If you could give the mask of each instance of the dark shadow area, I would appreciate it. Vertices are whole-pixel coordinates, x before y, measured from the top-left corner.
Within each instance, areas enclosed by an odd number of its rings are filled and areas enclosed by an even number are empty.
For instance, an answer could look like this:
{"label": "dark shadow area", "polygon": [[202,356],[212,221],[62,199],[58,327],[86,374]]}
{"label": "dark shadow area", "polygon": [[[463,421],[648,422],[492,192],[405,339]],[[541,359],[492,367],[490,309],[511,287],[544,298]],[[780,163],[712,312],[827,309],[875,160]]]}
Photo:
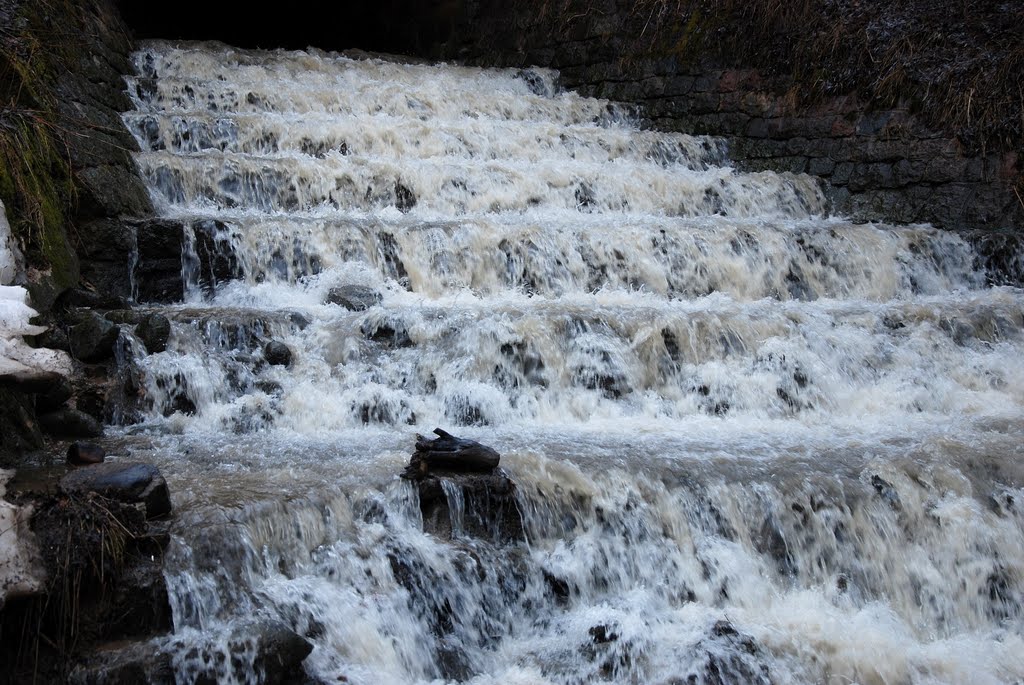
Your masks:
{"label": "dark shadow area", "polygon": [[292,2],[276,5],[272,11],[250,1],[232,0],[182,0],[172,3],[150,3],[137,0],[116,0],[122,16],[137,38],[151,38],[193,40],[216,40],[239,47],[304,49],[310,47],[339,51],[356,48],[368,51],[425,56],[432,46],[446,39],[461,4],[460,0],[383,0],[363,2]]}

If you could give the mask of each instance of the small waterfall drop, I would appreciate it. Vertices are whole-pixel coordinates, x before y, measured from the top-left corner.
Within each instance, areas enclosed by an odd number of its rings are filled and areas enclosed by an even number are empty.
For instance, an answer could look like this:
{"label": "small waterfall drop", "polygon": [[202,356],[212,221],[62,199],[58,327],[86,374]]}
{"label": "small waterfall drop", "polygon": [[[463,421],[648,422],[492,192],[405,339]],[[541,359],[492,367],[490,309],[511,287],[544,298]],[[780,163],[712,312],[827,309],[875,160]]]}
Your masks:
{"label": "small waterfall drop", "polygon": [[[925,226],[858,225],[829,215],[818,181],[805,175],[740,172],[729,166],[721,140],[641,130],[630,108],[558,90],[555,72],[411,64],[322,53],[241,51],[216,44],[149,43],[136,53],[128,90],[136,108],[123,117],[141,146],[136,158],[160,214],[181,224],[184,302],[161,308],[174,325],[167,350],[152,355],[135,345],[121,356],[140,396],[120,411],[125,446],[161,465],[180,513],[166,565],[176,632],[167,644],[179,682],[262,682],[257,636],[267,626],[285,626],[314,645],[303,666],[310,682],[391,683],[1002,683],[1024,681],[1024,337],[1020,274],[996,273],[966,237]],[[445,520],[426,517],[422,493],[399,477],[416,435],[437,426],[493,445],[516,486],[509,502],[444,481]],[[504,506],[494,520],[480,520],[481,496]]]}

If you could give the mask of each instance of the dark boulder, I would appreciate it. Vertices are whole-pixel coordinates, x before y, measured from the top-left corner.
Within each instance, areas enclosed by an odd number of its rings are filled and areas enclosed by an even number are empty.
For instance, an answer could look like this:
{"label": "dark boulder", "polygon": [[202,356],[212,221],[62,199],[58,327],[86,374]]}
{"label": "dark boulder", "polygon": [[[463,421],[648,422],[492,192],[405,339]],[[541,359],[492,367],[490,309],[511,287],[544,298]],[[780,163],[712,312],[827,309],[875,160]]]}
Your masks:
{"label": "dark boulder", "polygon": [[264,674],[264,683],[273,684],[292,682],[303,674],[302,662],[312,651],[314,645],[279,622],[271,622],[260,630],[255,663],[256,671]]}
{"label": "dark boulder", "polygon": [[523,522],[515,497],[515,485],[497,466],[501,456],[494,450],[478,442],[453,436],[438,428],[434,431],[439,437],[433,440],[417,434],[416,450],[402,476],[416,482],[425,530],[440,538],[453,538],[465,535],[500,542],[524,540]]}
{"label": "dark boulder", "polygon": [[103,426],[98,420],[86,413],[77,409],[69,408],[62,408],[38,417],[39,426],[43,432],[53,436],[69,438],[94,438],[103,435]]}
{"label": "dark boulder", "polygon": [[120,330],[118,326],[93,311],[84,311],[77,318],[77,322],[69,328],[68,333],[71,354],[76,358],[84,362],[98,362],[111,358],[114,353],[114,345],[118,338]]}
{"label": "dark boulder", "polygon": [[288,366],[292,360],[292,352],[285,344],[279,341],[269,341],[264,347],[264,356],[268,364],[276,366]]}
{"label": "dark boulder", "polygon": [[171,330],[171,324],[167,317],[157,312],[146,316],[138,323],[135,333],[150,354],[165,351]]}
{"label": "dark boulder", "polygon": [[0,385],[0,469],[19,465],[25,453],[43,446],[43,437],[40,431],[32,405],[32,397],[16,390]]}
{"label": "dark boulder", "polygon": [[327,295],[325,302],[329,304],[336,304],[352,311],[364,311],[380,303],[382,299],[382,295],[370,287],[354,285],[346,285],[338,287],[331,288]]}
{"label": "dark boulder", "polygon": [[124,297],[77,288],[73,288],[63,293],[58,299],[58,304],[65,307],[99,309],[123,309],[130,306]]}
{"label": "dark boulder", "polygon": [[96,464],[104,462],[106,454],[105,450],[100,446],[93,443],[85,442],[75,442],[67,449],[67,462],[72,465],[79,466]]}
{"label": "dark boulder", "polygon": [[67,390],[67,396],[56,406],[59,406],[70,397],[70,383],[66,378],[57,372],[28,368],[21,369],[0,374],[0,387],[7,387],[25,394],[43,395],[51,392],[58,396]]}
{"label": "dark boulder", "polygon": [[181,301],[184,296],[184,285],[182,275],[182,255],[186,250],[185,231],[189,230],[179,221],[164,219],[151,219],[139,223],[135,228],[137,256],[133,270],[132,279],[136,286],[135,298],[141,302],[159,302],[164,303]]}
{"label": "dark boulder", "polygon": [[124,308],[126,309],[116,309],[105,312],[104,316],[107,320],[117,324],[138,325],[148,315],[138,310]]}
{"label": "dark boulder", "polygon": [[66,331],[63,328],[52,326],[49,329],[34,338],[35,346],[39,347],[59,350],[67,352],[71,351],[69,338]]}
{"label": "dark boulder", "polygon": [[476,441],[455,437],[437,427],[433,432],[440,437],[432,439],[420,435],[416,435],[416,447],[403,476],[409,478],[418,478],[432,472],[479,473],[490,474],[499,465],[500,455],[495,450]]}
{"label": "dark boulder", "polygon": [[157,467],[146,463],[127,464],[112,462],[83,467],[70,472],[61,480],[60,489],[68,494],[75,493],[95,492],[107,498],[130,504],[141,503],[145,505],[147,518],[151,518],[171,513],[171,504],[167,484]]}
{"label": "dark boulder", "polygon": [[416,481],[424,530],[438,538],[447,539],[466,536],[502,543],[525,540],[522,517],[516,501],[514,483],[500,470],[488,474],[470,473],[430,474]]}
{"label": "dark boulder", "polygon": [[73,393],[71,382],[65,377],[56,373],[56,378],[50,376],[47,386],[41,389],[36,392],[36,409],[37,413],[43,413],[57,410],[64,406],[71,398]]}

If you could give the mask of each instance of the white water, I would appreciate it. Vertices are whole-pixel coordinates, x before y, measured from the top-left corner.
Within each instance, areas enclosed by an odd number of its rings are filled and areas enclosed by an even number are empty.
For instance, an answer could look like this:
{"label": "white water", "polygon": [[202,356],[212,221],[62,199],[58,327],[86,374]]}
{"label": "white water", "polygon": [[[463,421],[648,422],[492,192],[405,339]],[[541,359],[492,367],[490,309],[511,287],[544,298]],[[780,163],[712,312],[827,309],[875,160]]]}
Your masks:
{"label": "white water", "polygon": [[[221,680],[260,680],[249,651],[229,645],[253,616],[282,621],[315,644],[304,670],[317,682],[633,683],[722,682],[999,683],[1024,678],[1024,515],[1020,512],[1024,299],[1018,288],[992,287],[967,241],[932,228],[861,225],[830,217],[816,180],[805,176],[739,173],[726,165],[720,141],[638,130],[624,107],[556,91],[553,74],[402,64],[316,53],[243,52],[216,45],[152,45],[137,53],[129,89],[137,109],[124,116],[143,148],[137,159],[160,211],[211,237],[188,239],[184,272],[188,302],[163,309],[175,322],[168,351],[148,356],[140,345],[124,349],[125,369],[143,390],[141,403],[126,406],[125,449],[158,461],[168,475],[181,517],[168,567],[176,629],[171,648],[181,682],[214,670]],[[462,524],[471,506],[451,484],[445,486],[455,539],[425,532],[415,488],[397,478],[419,433],[437,426],[494,445],[517,486],[527,542],[474,538]],[[324,302],[330,288],[365,285],[383,295],[380,304],[358,313]],[[262,348],[269,339],[285,342],[294,354],[290,367],[267,366]],[[220,256],[220,283],[205,282],[210,244]],[[234,649],[237,665],[203,666],[203,658]]]}

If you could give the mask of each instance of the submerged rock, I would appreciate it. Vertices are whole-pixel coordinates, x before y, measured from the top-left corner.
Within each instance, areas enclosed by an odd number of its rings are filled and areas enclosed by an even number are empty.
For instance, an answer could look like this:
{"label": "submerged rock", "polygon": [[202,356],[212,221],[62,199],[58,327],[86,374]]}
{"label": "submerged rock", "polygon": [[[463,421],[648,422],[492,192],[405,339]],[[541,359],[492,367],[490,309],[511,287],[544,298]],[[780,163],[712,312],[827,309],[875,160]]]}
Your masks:
{"label": "submerged rock", "polygon": [[378,321],[370,320],[364,321],[361,327],[362,334],[368,339],[386,345],[397,347],[409,347],[414,344],[403,321],[386,318]]}
{"label": "submerged rock", "polygon": [[288,346],[279,341],[269,341],[264,348],[264,356],[268,364],[275,366],[288,366],[292,360],[292,353]]}
{"label": "submerged rock", "polygon": [[60,489],[68,494],[75,493],[95,492],[107,498],[130,504],[141,503],[145,505],[147,519],[171,513],[171,505],[169,493],[166,482],[157,467],[146,463],[126,464],[109,462],[84,467],[70,472],[60,482]]}
{"label": "submerged rock", "polygon": [[364,311],[380,303],[382,299],[381,294],[370,287],[355,285],[345,285],[330,289],[325,300],[326,304],[336,304],[352,311]]}

